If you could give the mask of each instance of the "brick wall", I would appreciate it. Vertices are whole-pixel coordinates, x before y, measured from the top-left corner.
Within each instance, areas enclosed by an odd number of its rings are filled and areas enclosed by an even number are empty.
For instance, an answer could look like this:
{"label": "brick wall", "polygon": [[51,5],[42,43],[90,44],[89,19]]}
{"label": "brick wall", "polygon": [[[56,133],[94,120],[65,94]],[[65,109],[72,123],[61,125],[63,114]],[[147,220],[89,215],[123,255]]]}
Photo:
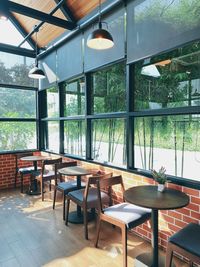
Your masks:
{"label": "brick wall", "polygon": [[[200,223],[200,194],[199,190],[192,189],[170,183],[168,183],[167,186],[181,191],[186,193],[190,198],[190,203],[187,207],[175,210],[167,210],[159,212],[159,246],[166,250],[167,241],[169,237],[174,233],[182,228],[190,222]],[[149,184],[154,184],[154,180],[142,176],[123,171],[101,166],[97,164],[93,164],[79,161],[79,163],[86,167],[90,169],[100,169],[109,172],[113,172],[113,175],[122,175],[125,186],[126,189],[133,186]],[[12,188],[14,185],[15,163],[15,156],[11,154],[5,155],[0,155],[0,189],[7,188]],[[137,234],[150,241],[151,237],[151,232],[149,223],[144,224],[134,229]],[[116,202],[122,200],[122,197],[119,191],[119,188],[116,188],[113,197]],[[25,182],[28,183],[30,178],[27,175]],[[46,152],[41,154],[47,155]],[[23,166],[25,162],[22,162]],[[19,184],[19,178],[18,180],[18,186]]]}

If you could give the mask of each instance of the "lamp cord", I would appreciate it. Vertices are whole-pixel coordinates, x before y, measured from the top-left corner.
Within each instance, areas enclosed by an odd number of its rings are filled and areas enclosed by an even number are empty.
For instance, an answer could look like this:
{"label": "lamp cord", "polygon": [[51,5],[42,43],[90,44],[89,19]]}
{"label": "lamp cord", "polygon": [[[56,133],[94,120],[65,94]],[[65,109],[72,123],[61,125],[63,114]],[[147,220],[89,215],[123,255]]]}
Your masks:
{"label": "lamp cord", "polygon": [[37,55],[38,53],[37,40],[37,33],[38,31],[36,27],[38,26],[36,25],[35,24],[34,29],[36,35],[36,39],[35,46],[36,44],[35,51],[36,55],[35,60],[35,66],[38,67]]}
{"label": "lamp cord", "polygon": [[101,17],[101,0],[99,0],[99,28],[101,29],[102,28]]}

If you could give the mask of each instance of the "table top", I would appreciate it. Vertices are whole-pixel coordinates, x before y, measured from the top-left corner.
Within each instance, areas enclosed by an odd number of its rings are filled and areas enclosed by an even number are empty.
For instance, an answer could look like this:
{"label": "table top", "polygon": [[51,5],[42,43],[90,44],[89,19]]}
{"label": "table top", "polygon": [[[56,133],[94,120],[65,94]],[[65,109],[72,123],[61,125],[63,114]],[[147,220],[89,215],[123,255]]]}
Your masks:
{"label": "table top", "polygon": [[47,159],[48,159],[48,157],[42,156],[28,156],[20,158],[20,160],[27,161],[41,161]]}
{"label": "table top", "polygon": [[157,191],[157,186],[147,185],[143,185],[145,186],[138,186],[130,188],[124,192],[124,197],[126,201],[131,203],[142,207],[161,210],[174,209],[181,208],[189,204],[189,197],[184,193],[180,191],[173,189],[167,188],[162,192]]}
{"label": "table top", "polygon": [[83,167],[78,166],[75,166],[71,167],[66,167],[58,170],[59,173],[63,175],[72,176],[77,176],[88,175],[92,173],[90,171],[83,168]]}

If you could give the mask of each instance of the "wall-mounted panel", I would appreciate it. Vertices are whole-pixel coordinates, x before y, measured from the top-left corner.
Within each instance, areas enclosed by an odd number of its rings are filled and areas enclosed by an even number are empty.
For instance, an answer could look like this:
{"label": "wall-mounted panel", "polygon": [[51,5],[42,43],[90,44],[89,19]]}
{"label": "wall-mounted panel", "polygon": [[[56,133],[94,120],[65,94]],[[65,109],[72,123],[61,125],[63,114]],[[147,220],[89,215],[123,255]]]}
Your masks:
{"label": "wall-mounted panel", "polygon": [[84,33],[84,45],[85,49],[84,60],[84,71],[89,71],[96,68],[107,64],[114,61],[121,59],[125,57],[125,10],[126,9],[122,8],[109,16],[101,19],[107,23],[107,27],[103,22],[103,28],[107,30],[111,33],[112,36],[114,41],[114,45],[111,49],[103,50],[97,50],[89,48],[86,45],[89,34],[99,27],[96,23],[93,27],[88,28]]}
{"label": "wall-mounted panel", "polygon": [[156,0],[137,0],[135,1],[129,1],[127,8],[127,53],[128,63],[136,61],[145,57],[148,57],[173,48],[183,44],[200,38],[200,23],[199,0],[192,1],[192,0],[185,1],[173,0],[175,1],[165,0],[160,1]]}
{"label": "wall-mounted panel", "polygon": [[60,82],[70,78],[71,77],[81,74],[83,72],[83,68],[82,39],[82,34],[79,34],[79,35],[72,39],[71,39],[65,44],[57,50],[58,70],[57,72],[58,76],[58,81]]}
{"label": "wall-mounted panel", "polygon": [[39,88],[40,90],[48,88],[56,83],[57,79],[56,74],[57,76],[56,63],[57,59],[56,58],[56,51],[54,51],[50,54],[49,54],[45,57],[41,59],[39,63],[39,67],[40,67],[44,70],[46,77],[46,78],[40,80],[39,83]]}

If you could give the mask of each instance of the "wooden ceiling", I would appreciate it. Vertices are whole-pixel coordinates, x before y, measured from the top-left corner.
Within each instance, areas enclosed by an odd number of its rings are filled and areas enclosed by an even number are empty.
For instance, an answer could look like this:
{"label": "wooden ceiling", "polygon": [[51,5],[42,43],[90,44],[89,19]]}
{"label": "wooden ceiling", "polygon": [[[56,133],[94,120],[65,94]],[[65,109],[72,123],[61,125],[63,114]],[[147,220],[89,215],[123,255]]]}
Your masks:
{"label": "wooden ceiling", "polygon": [[[73,18],[73,22],[77,23],[81,19],[83,18],[96,8],[97,8],[99,4],[99,0],[64,0],[62,6],[52,15],[64,20],[70,20],[70,18]],[[43,47],[48,46],[48,44],[52,42],[65,32],[69,32],[69,30],[45,22],[40,28],[37,37],[37,42],[39,47]],[[61,0],[55,1],[57,0],[11,0],[11,1],[24,6],[35,9],[48,14],[55,8],[57,4]],[[41,21],[21,14],[14,12],[12,12],[14,16],[21,26],[25,32],[29,33],[33,30],[34,26],[39,24]],[[32,38],[35,42],[35,34],[33,34]],[[71,17],[67,16],[67,12],[71,14]],[[102,0],[101,3],[105,2],[107,0]]]}

